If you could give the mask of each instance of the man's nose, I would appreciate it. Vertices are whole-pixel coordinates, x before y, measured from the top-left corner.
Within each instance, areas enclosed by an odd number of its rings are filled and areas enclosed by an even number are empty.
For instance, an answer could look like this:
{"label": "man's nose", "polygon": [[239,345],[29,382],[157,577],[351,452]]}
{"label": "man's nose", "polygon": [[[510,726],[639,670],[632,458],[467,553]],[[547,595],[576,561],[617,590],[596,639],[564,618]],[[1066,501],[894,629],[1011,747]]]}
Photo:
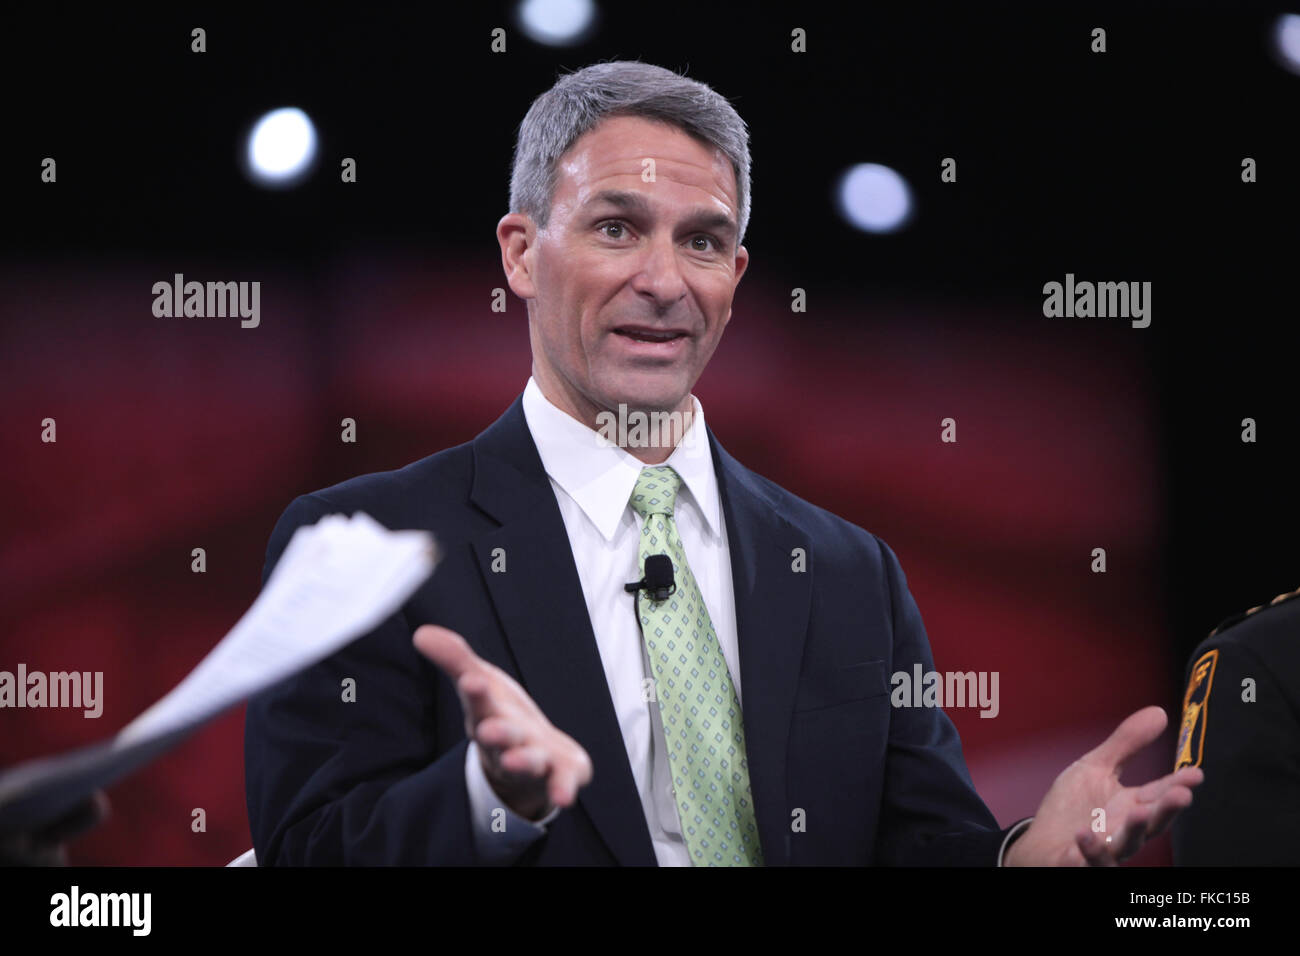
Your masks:
{"label": "man's nose", "polygon": [[656,307],[661,311],[669,308],[686,294],[686,284],[683,276],[676,246],[671,236],[656,237],[647,243],[639,264],[640,268],[633,279],[632,287],[637,292],[653,299]]}

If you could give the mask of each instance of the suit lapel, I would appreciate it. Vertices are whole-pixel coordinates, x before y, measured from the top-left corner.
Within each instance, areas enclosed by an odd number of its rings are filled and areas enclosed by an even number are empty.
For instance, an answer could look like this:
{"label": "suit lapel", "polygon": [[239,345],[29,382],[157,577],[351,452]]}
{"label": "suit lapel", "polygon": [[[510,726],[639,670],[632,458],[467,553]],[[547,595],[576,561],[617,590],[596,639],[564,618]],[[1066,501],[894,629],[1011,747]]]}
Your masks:
{"label": "suit lapel", "polygon": [[[615,858],[623,865],[654,865],[656,860],[597,646],[563,520],[522,411],[522,399],[517,399],[506,414],[474,441],[474,476],[470,500],[502,525],[473,543],[524,687],[552,723],[583,745],[596,768],[592,782],[580,791],[579,802]],[[496,549],[504,549],[507,571],[497,574],[490,571]]]}
{"label": "suit lapel", "polygon": [[[791,809],[786,798],[786,767],[790,727],[810,609],[813,545],[809,535],[778,514],[775,503],[753,474],[723,450],[710,430],[709,434],[727,529],[735,596],[747,760],[764,858],[766,865],[784,865],[790,862]],[[795,548],[803,549],[807,569],[795,571]]]}

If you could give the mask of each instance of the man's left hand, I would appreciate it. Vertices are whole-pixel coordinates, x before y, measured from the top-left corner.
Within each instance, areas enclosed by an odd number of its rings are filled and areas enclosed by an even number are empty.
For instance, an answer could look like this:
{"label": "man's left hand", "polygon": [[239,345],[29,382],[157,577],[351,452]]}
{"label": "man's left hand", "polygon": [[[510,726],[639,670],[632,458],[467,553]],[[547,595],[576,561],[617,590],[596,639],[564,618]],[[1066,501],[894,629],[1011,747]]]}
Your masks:
{"label": "man's left hand", "polygon": [[[1147,840],[1164,832],[1179,811],[1192,803],[1192,789],[1205,778],[1200,768],[1189,766],[1141,786],[1124,787],[1118,779],[1126,761],[1160,736],[1168,720],[1163,708],[1151,705],[1127,717],[1105,742],[1070,765],[1055,779],[1028,828],[1007,850],[1003,865],[1114,866],[1136,853]],[[1101,822],[1102,832],[1094,832],[1094,821]],[[1104,809],[1104,817],[1095,812]]]}

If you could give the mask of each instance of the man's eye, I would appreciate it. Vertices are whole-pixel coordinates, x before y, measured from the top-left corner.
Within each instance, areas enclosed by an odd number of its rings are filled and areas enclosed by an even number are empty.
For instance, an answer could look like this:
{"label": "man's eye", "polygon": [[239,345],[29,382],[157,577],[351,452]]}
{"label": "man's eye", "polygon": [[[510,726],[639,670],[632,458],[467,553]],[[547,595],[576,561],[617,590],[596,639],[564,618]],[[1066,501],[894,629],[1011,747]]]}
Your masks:
{"label": "man's eye", "polygon": [[695,251],[706,252],[719,250],[720,245],[714,237],[706,234],[701,234],[692,238],[691,243],[703,242],[708,243],[708,247],[702,248],[695,246]]}
{"label": "man's eye", "polygon": [[[622,238],[625,227],[623,223],[616,221],[608,221],[603,223],[598,227],[607,237],[616,239]],[[618,234],[611,234],[606,230],[613,229],[618,230]]]}

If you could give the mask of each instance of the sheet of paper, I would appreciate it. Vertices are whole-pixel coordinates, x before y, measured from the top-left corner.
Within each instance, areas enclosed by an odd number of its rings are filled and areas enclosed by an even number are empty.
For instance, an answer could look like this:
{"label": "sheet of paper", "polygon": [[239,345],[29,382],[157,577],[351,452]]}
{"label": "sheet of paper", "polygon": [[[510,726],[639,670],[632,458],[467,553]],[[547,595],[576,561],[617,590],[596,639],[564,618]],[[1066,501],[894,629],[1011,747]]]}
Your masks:
{"label": "sheet of paper", "polygon": [[92,792],[138,767],[241,700],[326,657],[372,629],[397,610],[432,572],[437,560],[435,544],[428,532],[389,531],[362,512],[348,518],[333,514],[296,531],[258,598],[231,630],[178,686],[107,741],[54,757],[38,758],[0,774],[0,830],[11,831],[54,819]]}

